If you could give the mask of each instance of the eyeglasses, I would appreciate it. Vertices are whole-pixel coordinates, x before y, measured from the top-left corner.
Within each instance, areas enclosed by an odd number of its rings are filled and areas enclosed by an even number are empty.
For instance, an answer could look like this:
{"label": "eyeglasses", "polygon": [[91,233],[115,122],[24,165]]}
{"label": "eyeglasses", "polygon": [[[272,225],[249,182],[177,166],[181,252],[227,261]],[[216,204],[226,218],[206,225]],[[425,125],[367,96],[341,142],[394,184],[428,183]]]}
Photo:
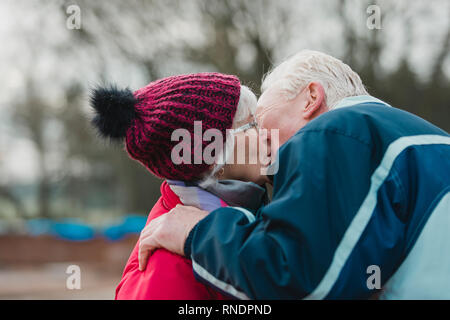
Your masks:
{"label": "eyeglasses", "polygon": [[253,121],[250,122],[242,126],[235,129],[232,129],[232,133],[235,134],[243,131],[244,132],[252,128],[254,128],[258,129],[258,125],[254,116],[253,117]]}

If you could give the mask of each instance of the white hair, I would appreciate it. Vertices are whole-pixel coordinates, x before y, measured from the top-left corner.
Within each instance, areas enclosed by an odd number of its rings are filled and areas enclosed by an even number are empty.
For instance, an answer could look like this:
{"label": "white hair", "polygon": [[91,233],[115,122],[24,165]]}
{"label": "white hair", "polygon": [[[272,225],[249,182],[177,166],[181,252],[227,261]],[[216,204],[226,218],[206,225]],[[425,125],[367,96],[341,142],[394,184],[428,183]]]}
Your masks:
{"label": "white hair", "polygon": [[315,81],[319,82],[323,86],[325,93],[325,101],[328,108],[333,109],[339,101],[346,97],[368,94],[358,74],[342,61],[331,56],[317,51],[307,50],[302,50],[282,63],[265,75],[261,88],[261,92],[263,92],[275,84],[279,85],[287,100],[294,99],[310,82]]}
{"label": "white hair", "polygon": [[[241,122],[245,120],[250,116],[255,114],[257,105],[257,99],[255,95],[247,86],[241,85],[240,95],[239,100],[233,120],[232,128],[236,128],[239,124]],[[221,159],[206,175],[201,181],[199,185],[200,187],[204,188],[211,184],[217,180],[216,173],[228,162],[230,155],[234,154],[232,151],[234,148],[234,137],[228,130],[227,132],[223,149],[221,153],[217,155],[216,159]]]}
{"label": "white hair", "polygon": [[257,99],[255,95],[247,86],[241,85],[240,96],[238,104],[235,115],[233,119],[233,129],[238,123],[247,119],[250,115],[254,115],[256,111]]}

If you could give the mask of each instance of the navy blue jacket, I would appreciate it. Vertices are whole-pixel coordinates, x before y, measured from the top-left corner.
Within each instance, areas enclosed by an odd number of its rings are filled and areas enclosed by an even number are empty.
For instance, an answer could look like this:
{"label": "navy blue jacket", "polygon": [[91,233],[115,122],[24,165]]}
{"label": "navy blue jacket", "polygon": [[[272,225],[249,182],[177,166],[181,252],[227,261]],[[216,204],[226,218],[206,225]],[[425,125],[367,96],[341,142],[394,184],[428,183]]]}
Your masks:
{"label": "navy blue jacket", "polygon": [[197,278],[236,298],[243,299],[323,299],[368,298],[378,291],[374,276],[379,275],[383,298],[450,298],[450,138],[447,133],[424,120],[407,112],[392,107],[370,96],[360,96],[343,99],[336,110],[329,111],[310,122],[279,149],[279,169],[274,177],[272,202],[253,213],[241,208],[223,208],[214,211],[196,225],[186,241],[185,254],[192,259],[194,273]]}

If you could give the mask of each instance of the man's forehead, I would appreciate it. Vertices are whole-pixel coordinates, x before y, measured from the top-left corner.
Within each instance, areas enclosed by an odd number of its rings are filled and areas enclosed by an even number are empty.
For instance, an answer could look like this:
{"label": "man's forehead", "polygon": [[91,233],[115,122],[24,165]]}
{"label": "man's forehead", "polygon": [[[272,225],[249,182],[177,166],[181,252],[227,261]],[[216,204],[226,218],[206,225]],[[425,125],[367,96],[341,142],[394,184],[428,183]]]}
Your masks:
{"label": "man's forehead", "polygon": [[257,104],[256,114],[259,114],[263,112],[267,109],[270,109],[280,104],[282,96],[281,93],[280,87],[276,85],[274,85],[265,90],[259,98]]}

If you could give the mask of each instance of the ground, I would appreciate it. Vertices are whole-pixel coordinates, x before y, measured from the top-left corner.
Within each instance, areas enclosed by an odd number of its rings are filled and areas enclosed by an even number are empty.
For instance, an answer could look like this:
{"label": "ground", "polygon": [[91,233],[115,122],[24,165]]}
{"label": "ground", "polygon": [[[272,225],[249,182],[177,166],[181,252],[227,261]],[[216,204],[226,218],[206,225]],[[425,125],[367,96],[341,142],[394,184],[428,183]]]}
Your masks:
{"label": "ground", "polygon": [[[0,299],[114,299],[115,289],[120,280],[123,268],[137,240],[137,236],[131,236],[120,241],[112,242],[102,239],[76,243],[47,236],[43,237],[15,236],[1,236],[0,241]],[[66,283],[71,274],[66,273],[69,265],[76,265],[80,267],[80,289],[68,289]]]}

